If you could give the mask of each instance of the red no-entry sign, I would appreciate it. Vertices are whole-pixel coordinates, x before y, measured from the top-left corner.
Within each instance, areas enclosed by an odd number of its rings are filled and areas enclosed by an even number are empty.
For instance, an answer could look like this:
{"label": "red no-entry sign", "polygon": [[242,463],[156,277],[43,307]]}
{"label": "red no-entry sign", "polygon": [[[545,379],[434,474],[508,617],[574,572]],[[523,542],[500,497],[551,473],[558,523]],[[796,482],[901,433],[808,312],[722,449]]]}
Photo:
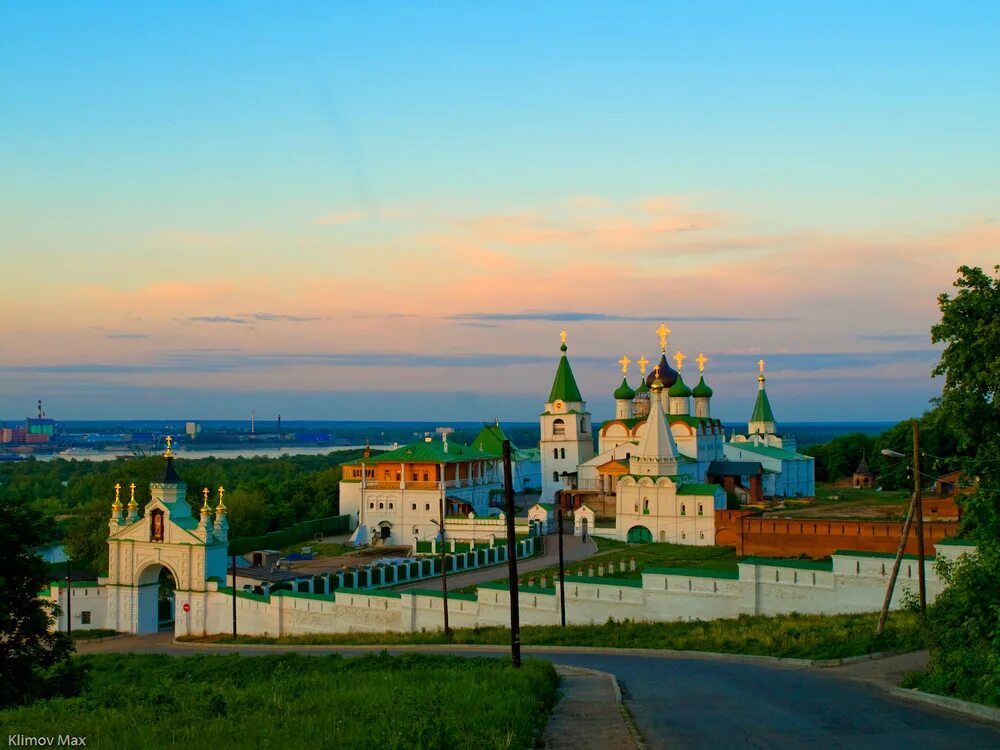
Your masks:
{"label": "red no-entry sign", "polygon": [[185,613],[189,612],[190,610],[190,604],[188,603],[184,603],[182,608]]}

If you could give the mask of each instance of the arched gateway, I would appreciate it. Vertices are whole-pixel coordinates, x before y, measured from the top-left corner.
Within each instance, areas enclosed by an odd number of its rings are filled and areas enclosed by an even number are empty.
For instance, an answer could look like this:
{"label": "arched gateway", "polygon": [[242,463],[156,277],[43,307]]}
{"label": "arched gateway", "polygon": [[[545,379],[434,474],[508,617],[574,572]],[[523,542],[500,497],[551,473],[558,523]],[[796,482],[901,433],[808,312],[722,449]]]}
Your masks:
{"label": "arched gateway", "polygon": [[194,517],[186,498],[186,486],[173,467],[173,455],[168,438],[164,467],[158,480],[150,484],[151,498],[140,517],[133,483],[126,516],[118,496],[118,486],[109,524],[108,603],[108,626],[122,632],[139,633],[157,632],[162,617],[159,609],[161,574],[167,570],[174,581],[174,619],[176,633],[204,634],[207,608],[207,582],[212,577],[225,586],[227,576],[226,557],[228,542],[228,523],[221,490],[218,504],[214,510],[209,507],[207,490],[198,518]]}

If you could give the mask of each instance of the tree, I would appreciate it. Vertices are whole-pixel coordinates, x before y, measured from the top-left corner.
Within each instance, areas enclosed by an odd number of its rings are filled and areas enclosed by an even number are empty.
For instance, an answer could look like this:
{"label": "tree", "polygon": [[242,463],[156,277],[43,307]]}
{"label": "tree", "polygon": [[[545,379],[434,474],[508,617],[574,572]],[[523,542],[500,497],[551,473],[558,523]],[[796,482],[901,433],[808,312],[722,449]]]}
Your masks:
{"label": "tree", "polygon": [[48,580],[47,565],[32,549],[45,541],[46,531],[36,516],[23,505],[0,497],[0,708],[25,703],[37,698],[73,692],[78,688],[81,675],[80,668],[71,662],[72,643],[67,636],[49,630],[53,608],[38,597]]}
{"label": "tree", "polygon": [[954,295],[942,294],[938,298],[942,320],[931,329],[932,342],[946,344],[933,374],[945,378],[939,405],[940,419],[949,426],[957,442],[957,452],[966,458],[960,462],[966,473],[979,478],[981,488],[965,501],[965,532],[975,534],[982,543],[1000,541],[1000,443],[1000,309],[1000,265],[994,267],[995,276],[991,278],[981,268],[959,267],[959,277],[953,285],[959,290]]}

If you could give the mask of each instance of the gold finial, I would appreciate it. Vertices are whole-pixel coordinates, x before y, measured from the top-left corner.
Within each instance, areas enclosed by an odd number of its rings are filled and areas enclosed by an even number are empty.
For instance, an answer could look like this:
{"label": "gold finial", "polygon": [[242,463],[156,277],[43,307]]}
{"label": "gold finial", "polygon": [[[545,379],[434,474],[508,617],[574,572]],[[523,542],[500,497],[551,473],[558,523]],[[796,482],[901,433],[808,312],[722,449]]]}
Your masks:
{"label": "gold finial", "polygon": [[646,368],[648,364],[649,360],[642,355],[637,361],[640,368],[640,373],[644,376],[646,372]]}
{"label": "gold finial", "polygon": [[211,511],[208,500],[210,490],[206,487],[203,490],[203,495],[204,501],[202,506],[201,511],[203,515],[207,515]]}
{"label": "gold finial", "polygon": [[705,368],[705,363],[709,360],[703,353],[699,353],[699,355],[696,359],[697,364],[698,362],[699,373],[703,373]]}
{"label": "gold finial", "polygon": [[656,332],[660,336],[661,353],[665,353],[667,346],[668,337],[671,332],[671,330],[662,322]]}
{"label": "gold finial", "polygon": [[623,355],[623,356],[618,362],[621,367],[623,375],[627,375],[628,366],[631,362],[627,355]]}
{"label": "gold finial", "polygon": [[675,353],[673,358],[677,365],[677,369],[679,373],[682,368],[684,359],[688,358],[681,352],[679,351]]}
{"label": "gold finial", "polygon": [[134,482],[129,485],[130,491],[130,500],[128,506],[131,511],[139,506],[138,505],[135,499],[135,491],[136,485]]}
{"label": "gold finial", "polygon": [[567,336],[567,332],[565,329],[560,332],[561,343],[566,345]]}
{"label": "gold finial", "polygon": [[760,373],[758,377],[758,382],[762,384],[765,380],[764,374],[765,364],[765,359],[760,359],[758,363],[759,367]]}
{"label": "gold finial", "polygon": [[217,512],[225,512],[226,509],[223,502],[223,498],[225,491],[224,487],[220,485],[218,489],[219,501],[217,508]]}
{"label": "gold finial", "polygon": [[657,365],[654,367],[655,379],[659,380],[660,368],[660,367],[661,366]]}
{"label": "gold finial", "polygon": [[166,452],[162,455],[166,458],[169,458],[173,456],[172,447],[172,438],[169,434],[166,439]]}
{"label": "gold finial", "polygon": [[210,492],[209,488],[205,487],[203,489],[203,496],[205,500],[205,501],[207,505],[207,500],[210,493]]}
{"label": "gold finial", "polygon": [[115,499],[112,507],[113,511],[117,512],[121,510],[122,506],[119,498],[119,494],[121,486],[119,482],[114,485],[115,493]]}
{"label": "gold finial", "polygon": [[115,503],[119,502],[119,495],[121,487],[120,483],[116,483],[114,486],[115,492]]}

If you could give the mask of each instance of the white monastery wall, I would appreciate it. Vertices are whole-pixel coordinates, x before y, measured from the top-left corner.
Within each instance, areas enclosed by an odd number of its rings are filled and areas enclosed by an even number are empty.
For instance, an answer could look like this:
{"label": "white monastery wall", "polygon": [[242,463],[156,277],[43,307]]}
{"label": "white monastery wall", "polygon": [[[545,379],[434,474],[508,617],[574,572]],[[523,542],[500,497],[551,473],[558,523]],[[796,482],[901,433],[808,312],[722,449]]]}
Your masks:
{"label": "white monastery wall", "polygon": [[[602,623],[608,620],[665,621],[730,618],[743,614],[834,613],[874,612],[880,608],[893,558],[861,553],[835,554],[832,571],[801,561],[750,560],[739,564],[739,577],[702,571],[656,569],[643,573],[641,582],[597,577],[566,576],[566,622],[574,624]],[[443,600],[439,592],[369,592],[344,588],[329,596],[281,591],[267,597],[239,593],[237,600],[238,633],[245,634],[289,635],[328,632],[406,632],[441,629]],[[488,584],[478,588],[476,599],[459,594],[449,598],[449,622],[453,628],[509,624],[509,591],[501,586]],[[197,626],[180,612],[185,592],[178,592],[177,635],[231,632],[232,598],[228,591],[218,591],[216,582],[209,582],[209,592],[188,592],[207,600],[205,627]],[[519,592],[520,620],[523,625],[554,625],[560,622],[559,582],[552,588],[525,587]],[[906,591],[916,589],[916,562],[904,559],[892,605],[898,608]],[[944,588],[929,561],[926,572],[928,600],[932,600]],[[951,545],[938,547],[939,556],[954,557],[973,548]]]}

